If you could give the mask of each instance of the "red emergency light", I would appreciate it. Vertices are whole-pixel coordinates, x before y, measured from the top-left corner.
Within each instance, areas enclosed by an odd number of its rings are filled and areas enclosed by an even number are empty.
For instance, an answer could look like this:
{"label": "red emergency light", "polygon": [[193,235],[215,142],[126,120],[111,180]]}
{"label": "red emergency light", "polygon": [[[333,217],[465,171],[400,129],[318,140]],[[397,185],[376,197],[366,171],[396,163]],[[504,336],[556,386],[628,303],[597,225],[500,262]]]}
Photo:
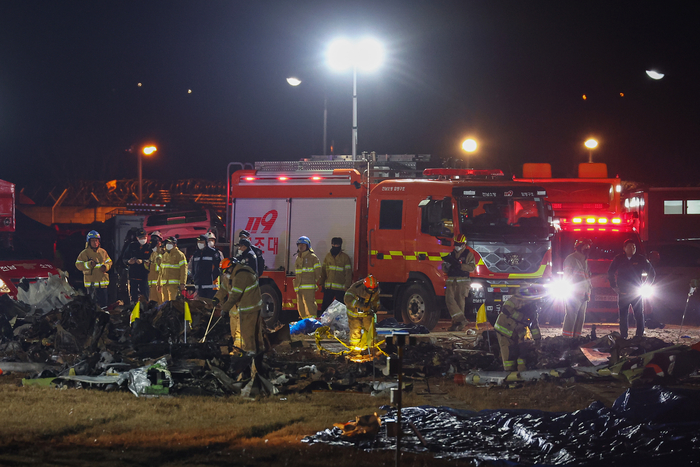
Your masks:
{"label": "red emergency light", "polygon": [[618,217],[611,218],[598,216],[577,216],[570,219],[568,218],[560,218],[560,224],[571,224],[602,225],[606,225],[611,224],[618,225],[622,224],[622,219]]}

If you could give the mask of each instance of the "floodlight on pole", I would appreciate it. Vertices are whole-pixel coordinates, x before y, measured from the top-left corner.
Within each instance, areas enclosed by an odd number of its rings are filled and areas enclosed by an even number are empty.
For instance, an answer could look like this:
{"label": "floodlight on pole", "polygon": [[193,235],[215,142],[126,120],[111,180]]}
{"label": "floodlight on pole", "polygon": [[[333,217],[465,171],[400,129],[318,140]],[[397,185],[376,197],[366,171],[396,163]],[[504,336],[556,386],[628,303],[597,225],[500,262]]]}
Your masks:
{"label": "floodlight on pole", "polygon": [[137,152],[138,156],[138,197],[139,203],[143,203],[142,194],[142,155],[149,156],[153,154],[157,151],[157,147],[153,145],[143,146],[142,150]]}
{"label": "floodlight on pole", "polygon": [[598,143],[596,139],[590,138],[584,142],[584,146],[589,149],[589,163],[592,163],[592,152],[598,145]]}
{"label": "floodlight on pole", "polygon": [[464,140],[462,144],[462,148],[466,153],[467,154],[466,159],[466,163],[468,169],[469,166],[469,154],[475,152],[478,146],[476,140],[472,138],[469,138]]}
{"label": "floodlight on pole", "polygon": [[287,83],[292,86],[295,87],[301,84],[302,81],[299,79],[295,77],[289,77],[287,78],[286,79]]}
{"label": "floodlight on pole", "polygon": [[337,71],[343,71],[352,68],[353,72],[353,117],[352,140],[352,157],[354,162],[356,159],[358,135],[357,126],[357,71],[358,67],[362,71],[372,71],[381,66],[384,58],[384,50],[382,46],[376,39],[370,38],[365,38],[358,41],[351,41],[348,39],[343,38],[333,41],[329,46],[327,52],[327,62],[330,67]]}

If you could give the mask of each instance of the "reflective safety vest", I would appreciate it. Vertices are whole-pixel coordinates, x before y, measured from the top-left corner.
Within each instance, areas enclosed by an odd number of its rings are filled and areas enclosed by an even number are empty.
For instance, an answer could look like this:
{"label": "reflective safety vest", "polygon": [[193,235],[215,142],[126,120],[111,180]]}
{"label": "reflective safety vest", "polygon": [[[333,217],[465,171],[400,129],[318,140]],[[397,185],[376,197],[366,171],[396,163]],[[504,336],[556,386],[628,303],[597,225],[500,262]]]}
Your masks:
{"label": "reflective safety vest", "polygon": [[534,340],[542,339],[538,322],[537,304],[533,301],[520,299],[516,296],[509,298],[502,307],[495,324],[494,329],[501,334],[509,338],[513,338],[514,334],[521,340],[526,336],[528,327]]}
{"label": "reflective safety vest", "polygon": [[148,278],[148,282],[149,286],[162,286],[162,264],[163,255],[159,251],[151,252],[151,255],[149,259],[150,263],[147,267],[149,271]]}
{"label": "reflective safety vest", "polygon": [[215,297],[222,305],[222,312],[230,312],[237,305],[236,313],[244,312],[253,312],[261,310],[262,306],[262,300],[257,277],[252,269],[244,265],[239,263],[234,268],[229,279],[222,275],[222,281],[221,286]]}
{"label": "reflective safety vest", "polygon": [[361,279],[353,284],[346,292],[344,296],[344,301],[346,305],[348,317],[354,317],[354,318],[370,316],[378,310],[379,306],[379,287],[371,295],[364,286],[364,279]]}
{"label": "reflective safety vest", "polygon": [[185,256],[176,246],[171,250],[166,252],[163,256],[161,264],[162,270],[162,277],[161,279],[162,285],[182,285],[186,284],[187,274],[187,261]]}
{"label": "reflective safety vest", "polygon": [[299,292],[301,290],[316,290],[321,277],[321,265],[319,259],[312,250],[308,250],[301,253],[299,253],[295,262],[295,275],[293,283],[295,292]]}
{"label": "reflective safety vest", "polygon": [[214,285],[213,284],[218,272],[218,268],[220,261],[218,251],[207,246],[203,249],[195,252],[190,260],[190,266],[192,273],[194,284],[202,288],[209,289],[213,289]]}
{"label": "reflective safety vest", "polygon": [[352,266],[350,258],[345,252],[340,252],[334,257],[330,252],[325,256],[322,267],[320,281],[325,289],[344,291],[350,287],[352,279]]}
{"label": "reflective safety vest", "polygon": [[[109,284],[109,277],[108,272],[111,268],[112,264],[112,260],[104,249],[98,248],[96,251],[88,247],[79,254],[75,264],[78,270],[82,271],[84,275],[84,287],[106,288]],[[92,260],[96,263],[92,267],[90,262]]]}

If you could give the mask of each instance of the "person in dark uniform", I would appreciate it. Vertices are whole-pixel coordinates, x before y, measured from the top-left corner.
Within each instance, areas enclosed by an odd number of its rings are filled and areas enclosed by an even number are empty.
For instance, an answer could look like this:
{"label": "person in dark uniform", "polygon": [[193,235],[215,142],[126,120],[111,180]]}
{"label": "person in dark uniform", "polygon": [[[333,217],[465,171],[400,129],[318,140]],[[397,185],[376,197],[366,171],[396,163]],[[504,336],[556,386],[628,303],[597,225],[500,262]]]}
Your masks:
{"label": "person in dark uniform", "polygon": [[148,270],[145,263],[149,261],[152,250],[147,241],[147,235],[145,229],[139,229],[136,233],[136,240],[130,243],[127,248],[123,257],[124,264],[128,267],[129,273],[129,286],[131,303],[137,303],[139,295],[143,295],[148,301],[149,297]]}

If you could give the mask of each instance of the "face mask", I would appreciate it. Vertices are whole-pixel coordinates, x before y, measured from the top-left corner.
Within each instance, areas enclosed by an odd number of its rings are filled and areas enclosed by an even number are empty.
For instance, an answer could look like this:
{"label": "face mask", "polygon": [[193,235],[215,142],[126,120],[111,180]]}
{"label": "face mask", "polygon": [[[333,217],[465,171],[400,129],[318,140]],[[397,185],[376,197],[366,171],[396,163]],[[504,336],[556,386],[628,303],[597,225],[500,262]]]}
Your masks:
{"label": "face mask", "polygon": [[465,245],[458,245],[460,246],[455,246],[455,251],[460,252],[464,250],[465,249]]}
{"label": "face mask", "polygon": [[153,252],[157,252],[158,248],[157,246],[153,247],[152,250]]}
{"label": "face mask", "polygon": [[215,242],[214,240],[210,240],[209,239],[208,244],[211,248],[214,248],[215,246]]}
{"label": "face mask", "polygon": [[197,246],[199,250],[200,250],[204,249],[205,245],[204,243],[197,243]]}
{"label": "face mask", "polygon": [[147,241],[147,239],[145,238],[139,238],[138,241],[140,245],[145,245]]}
{"label": "face mask", "polygon": [[330,252],[333,256],[337,256],[340,252],[341,251],[341,247],[332,247],[330,251]]}
{"label": "face mask", "polygon": [[225,273],[224,276],[226,279],[230,279],[231,275],[230,273]]}
{"label": "face mask", "polygon": [[174,247],[174,245],[172,244],[167,244],[166,247],[167,250],[169,251],[173,249]]}

